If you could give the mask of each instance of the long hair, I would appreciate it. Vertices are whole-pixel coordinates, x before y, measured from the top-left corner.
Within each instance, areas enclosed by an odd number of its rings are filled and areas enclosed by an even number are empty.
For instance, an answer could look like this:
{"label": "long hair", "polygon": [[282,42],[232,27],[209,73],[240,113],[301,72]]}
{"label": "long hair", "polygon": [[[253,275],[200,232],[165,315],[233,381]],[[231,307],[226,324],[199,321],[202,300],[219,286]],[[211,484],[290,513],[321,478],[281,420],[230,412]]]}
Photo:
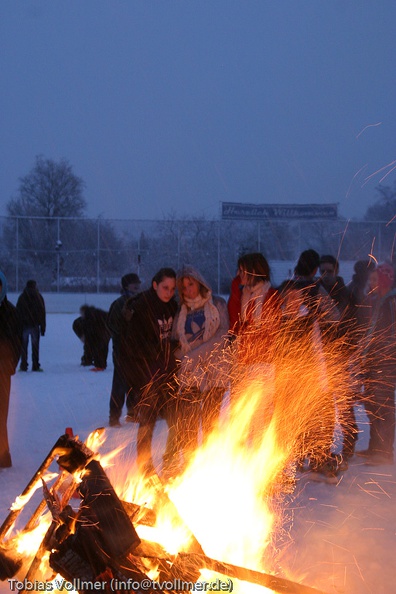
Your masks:
{"label": "long hair", "polygon": [[249,284],[256,285],[260,281],[270,281],[270,269],[269,264],[265,257],[260,253],[250,253],[242,256],[238,259],[238,267],[244,270],[249,276]]}

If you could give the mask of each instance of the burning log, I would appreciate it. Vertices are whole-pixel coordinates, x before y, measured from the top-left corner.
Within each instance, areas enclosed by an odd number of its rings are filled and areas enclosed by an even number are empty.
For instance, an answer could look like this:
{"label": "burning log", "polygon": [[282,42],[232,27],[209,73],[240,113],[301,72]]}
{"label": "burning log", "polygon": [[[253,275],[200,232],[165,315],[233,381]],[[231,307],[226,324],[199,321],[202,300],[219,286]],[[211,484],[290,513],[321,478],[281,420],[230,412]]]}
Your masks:
{"label": "burning log", "polygon": [[83,523],[82,516],[87,524],[97,523],[100,527],[104,548],[107,554],[112,558],[118,558],[126,555],[139,544],[140,540],[120,500],[116,494],[99,462],[93,459],[85,468],[79,489],[83,502],[83,513],[80,518],[80,527]]}
{"label": "burning log", "polygon": [[[23,508],[23,506],[29,499],[37,488],[37,482],[41,479],[45,472],[60,453],[65,453],[65,449],[70,448],[70,439],[68,435],[64,435],[59,438],[46,457],[40,466],[34,474],[21,494],[18,498],[24,503],[18,506],[13,507],[0,528],[0,542],[2,542]],[[94,452],[90,452],[91,457]]]}
{"label": "burning log", "polygon": [[0,582],[13,577],[21,567],[21,562],[13,559],[9,557],[6,551],[0,548]]}
{"label": "burning log", "polygon": [[[18,504],[14,503],[9,514],[4,521],[0,528],[0,542],[1,544],[12,527],[27,502],[31,498],[37,487],[37,483],[41,480],[43,476],[57,456],[66,454],[70,450],[78,450],[80,458],[83,451],[85,462],[95,454],[79,441],[78,446],[75,439],[72,443],[67,433],[59,438],[32,477],[18,498]],[[11,558],[6,550],[0,548],[0,580],[4,580],[10,578],[15,575],[22,565],[21,560],[16,560]],[[45,508],[46,502],[44,498],[31,518],[24,530],[30,530]],[[66,476],[63,472],[58,478],[56,482],[56,487],[58,487]]]}
{"label": "burning log", "polygon": [[175,562],[176,567],[184,564],[186,561],[190,568],[194,567],[202,569],[209,569],[228,577],[260,585],[279,593],[286,594],[326,594],[316,589],[309,587],[287,579],[262,572],[241,567],[213,559],[205,555],[195,555],[179,553],[179,562]]}

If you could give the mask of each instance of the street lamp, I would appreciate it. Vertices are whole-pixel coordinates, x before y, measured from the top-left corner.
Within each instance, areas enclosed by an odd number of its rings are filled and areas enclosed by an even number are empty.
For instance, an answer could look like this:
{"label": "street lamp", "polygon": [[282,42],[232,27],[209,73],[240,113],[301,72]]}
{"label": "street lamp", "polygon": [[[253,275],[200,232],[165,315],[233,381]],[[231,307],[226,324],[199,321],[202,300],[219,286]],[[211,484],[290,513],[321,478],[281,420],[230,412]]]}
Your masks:
{"label": "street lamp", "polygon": [[57,255],[57,291],[59,294],[60,286],[60,251],[62,247],[62,242],[59,238],[56,242],[56,244],[55,248]]}

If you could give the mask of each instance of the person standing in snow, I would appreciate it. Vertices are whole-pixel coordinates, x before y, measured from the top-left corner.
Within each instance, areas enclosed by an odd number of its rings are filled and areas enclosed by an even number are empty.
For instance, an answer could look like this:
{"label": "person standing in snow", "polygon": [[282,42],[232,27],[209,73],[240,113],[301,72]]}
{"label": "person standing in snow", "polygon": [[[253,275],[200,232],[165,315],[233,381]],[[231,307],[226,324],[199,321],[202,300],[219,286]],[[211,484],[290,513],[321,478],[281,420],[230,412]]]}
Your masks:
{"label": "person standing in snow", "polygon": [[385,262],[380,264],[370,273],[368,283],[368,291],[370,295],[371,311],[370,324],[367,333],[364,354],[365,392],[365,408],[369,418],[370,426],[370,436],[368,449],[355,452],[360,456],[366,459],[366,464],[371,465],[394,464],[395,416],[396,355],[396,291],[394,286],[395,274],[392,264]]}
{"label": "person standing in snow", "polygon": [[161,268],[154,276],[149,289],[126,301],[123,312],[125,318],[120,345],[120,359],[121,369],[128,386],[134,388],[138,394],[138,401],[135,408],[138,423],[137,444],[137,460],[140,471],[148,475],[155,473],[151,449],[152,440],[156,421],[161,417],[167,421],[169,429],[168,440],[171,444],[170,436],[173,430],[173,414],[175,386],[174,378],[177,366],[174,352],[175,346],[171,340],[172,325],[177,309],[177,303],[175,298],[176,274],[172,268]]}
{"label": "person standing in snow", "polygon": [[249,432],[251,442],[255,444],[259,443],[272,416],[273,410],[275,381],[274,350],[280,319],[280,306],[278,292],[271,284],[270,277],[270,265],[262,253],[258,252],[242,255],[238,261],[238,274],[232,282],[230,298],[228,304],[228,309],[230,316],[230,333],[236,336],[234,344],[236,355],[234,367],[238,381],[231,387],[231,403],[235,403],[238,399],[238,394],[243,393],[246,386],[257,395],[251,419]]}
{"label": "person standing in snow", "polygon": [[22,345],[20,371],[27,371],[28,367],[28,350],[29,336],[31,341],[32,355],[32,371],[37,372],[42,371],[39,361],[39,356],[40,336],[45,336],[46,326],[46,312],[44,300],[37,287],[36,280],[28,280],[26,284],[25,288],[19,297],[16,305],[22,324]]}
{"label": "person standing in snow", "polygon": [[[350,362],[345,371],[351,375],[348,390],[344,386],[340,393],[335,396],[338,407],[338,415],[342,437],[342,446],[340,462],[340,469],[347,469],[348,461],[353,455],[358,437],[358,427],[356,419],[354,406],[355,402],[355,374],[357,347],[356,343],[357,335],[357,304],[353,294],[345,285],[343,278],[339,276],[339,261],[332,255],[321,255],[320,262],[320,278],[319,282],[324,288],[338,309],[340,316],[340,320],[336,326],[336,330],[325,336],[329,353],[327,366],[341,367],[338,364],[346,360]],[[339,363],[335,361],[336,353],[339,358]]]}
{"label": "person standing in snow", "polygon": [[0,468],[6,468],[12,466],[11,456],[9,446],[7,426],[11,382],[11,378],[14,374],[19,360],[21,348],[22,336],[22,327],[18,313],[16,309],[7,299],[7,283],[4,275],[0,270]]}
{"label": "person standing in snow", "polygon": [[229,327],[229,321],[226,301],[222,297],[212,295],[211,287],[198,270],[191,266],[186,266],[178,273],[177,282],[180,305],[173,327],[172,335],[179,343],[179,348],[176,352],[176,357],[182,361],[178,375],[180,386],[179,390],[176,438],[184,458],[184,465],[188,460],[189,456],[197,448],[199,429],[202,423],[202,432],[204,440],[216,426],[219,418],[223,396],[229,382],[229,376],[223,352]]}
{"label": "person standing in snow", "polygon": [[127,420],[129,420],[128,415],[132,419],[133,415],[134,401],[134,393],[133,388],[129,389],[123,375],[120,365],[120,344],[124,319],[122,312],[125,304],[128,299],[137,295],[140,289],[141,282],[137,274],[130,273],[123,276],[121,280],[121,295],[111,304],[107,318],[107,325],[111,333],[113,349],[113,362],[114,366],[110,400],[109,407],[109,425],[113,427],[120,426],[120,419],[123,406],[126,399],[127,413]]}

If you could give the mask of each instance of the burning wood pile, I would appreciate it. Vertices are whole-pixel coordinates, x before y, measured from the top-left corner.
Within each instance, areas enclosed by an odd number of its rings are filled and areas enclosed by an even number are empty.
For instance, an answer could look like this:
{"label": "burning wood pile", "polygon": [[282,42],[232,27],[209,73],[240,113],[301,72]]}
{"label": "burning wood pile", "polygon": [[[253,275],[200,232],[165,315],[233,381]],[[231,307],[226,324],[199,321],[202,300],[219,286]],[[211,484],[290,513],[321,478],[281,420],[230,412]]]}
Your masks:
{"label": "burning wood pile", "polygon": [[[151,508],[121,500],[116,493],[94,451],[76,437],[65,434],[59,438],[20,496],[13,505],[10,512],[0,528],[0,579],[8,582],[11,591],[85,591],[154,593],[193,590],[209,591],[214,590],[233,591],[235,579],[261,586],[267,591],[295,594],[314,594],[317,590],[277,576],[219,561],[206,555],[198,541],[191,532],[186,546],[172,555],[159,543],[141,538],[136,530],[141,526],[155,526],[158,510],[166,506],[180,525],[184,524],[157,475],[148,478],[153,497]],[[41,482],[43,491],[43,499],[29,518],[21,532],[12,536],[18,516]],[[34,533],[44,525],[46,530],[32,556],[18,552],[17,541]],[[52,463],[59,465],[60,472],[49,474]],[[210,578],[202,581],[203,570],[211,570]],[[235,591],[244,593],[246,588],[241,585]],[[53,480],[52,486],[48,487],[49,480]]]}

